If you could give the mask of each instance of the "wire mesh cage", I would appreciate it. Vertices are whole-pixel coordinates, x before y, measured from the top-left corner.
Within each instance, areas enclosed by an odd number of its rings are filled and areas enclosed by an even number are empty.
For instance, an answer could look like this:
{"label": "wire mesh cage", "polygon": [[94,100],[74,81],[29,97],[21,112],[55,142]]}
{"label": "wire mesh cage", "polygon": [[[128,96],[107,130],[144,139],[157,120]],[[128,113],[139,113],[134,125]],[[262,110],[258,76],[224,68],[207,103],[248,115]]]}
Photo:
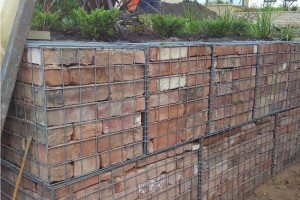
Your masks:
{"label": "wire mesh cage", "polygon": [[243,199],[250,195],[255,188],[299,157],[299,105],[299,75],[300,52],[298,43],[250,41],[251,42],[181,42],[167,43],[113,44],[105,43],[31,42],[27,44],[7,118],[2,135],[1,150],[2,178],[1,195],[2,199],[10,199],[24,151],[25,139],[32,134],[33,140],[27,159],[22,183],[18,193],[19,199],[181,199]]}

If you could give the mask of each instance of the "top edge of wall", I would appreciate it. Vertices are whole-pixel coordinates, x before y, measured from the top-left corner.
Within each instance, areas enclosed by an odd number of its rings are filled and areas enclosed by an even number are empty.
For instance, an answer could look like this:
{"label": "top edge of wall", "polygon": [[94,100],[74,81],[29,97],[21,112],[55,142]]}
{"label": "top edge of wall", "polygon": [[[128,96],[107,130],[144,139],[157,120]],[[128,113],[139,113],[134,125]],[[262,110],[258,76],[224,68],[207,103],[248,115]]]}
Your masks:
{"label": "top edge of wall", "polygon": [[153,42],[137,43],[115,42],[93,42],[71,41],[32,41],[28,40],[26,43],[26,47],[39,48],[46,48],[61,47],[59,48],[67,47],[71,47],[92,48],[90,47],[103,48],[107,47],[114,48],[145,48],[150,46],[153,47],[158,47],[165,46],[169,47],[176,46],[195,46],[200,45],[198,46],[213,45],[249,45],[268,44],[283,43],[296,44],[300,44],[300,42],[292,41],[293,42],[287,41],[282,41],[276,40],[272,41],[256,40],[242,41],[232,40],[212,41],[208,42],[198,41],[190,41],[168,42]]}

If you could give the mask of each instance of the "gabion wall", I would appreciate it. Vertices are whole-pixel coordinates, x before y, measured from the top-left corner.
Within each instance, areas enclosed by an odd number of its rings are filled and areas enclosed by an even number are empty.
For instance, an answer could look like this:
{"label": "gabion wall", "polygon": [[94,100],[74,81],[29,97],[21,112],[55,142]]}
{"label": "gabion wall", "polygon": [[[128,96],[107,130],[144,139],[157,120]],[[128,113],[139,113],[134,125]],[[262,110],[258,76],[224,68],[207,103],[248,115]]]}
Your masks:
{"label": "gabion wall", "polygon": [[125,44],[66,42],[29,42],[26,47],[2,137],[1,152],[2,177],[1,192],[2,199],[10,199],[15,184],[27,136],[32,135],[33,139],[27,160],[22,182],[17,199],[160,199],[245,199],[255,188],[296,159],[300,149],[300,44],[257,41],[248,42],[217,42],[213,43],[193,42]]}

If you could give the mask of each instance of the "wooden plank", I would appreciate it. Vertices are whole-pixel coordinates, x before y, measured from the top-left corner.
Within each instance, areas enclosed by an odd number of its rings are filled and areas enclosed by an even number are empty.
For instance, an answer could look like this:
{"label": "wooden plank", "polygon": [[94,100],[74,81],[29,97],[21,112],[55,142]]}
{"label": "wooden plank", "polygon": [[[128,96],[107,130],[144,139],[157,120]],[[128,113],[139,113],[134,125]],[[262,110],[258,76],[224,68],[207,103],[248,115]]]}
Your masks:
{"label": "wooden plank", "polygon": [[48,31],[34,31],[30,30],[28,34],[28,35],[27,39],[34,40],[49,40],[51,39],[50,34],[50,32]]}
{"label": "wooden plank", "polygon": [[[21,60],[31,21],[35,8],[36,0],[21,0],[19,2],[17,11],[14,18],[13,11],[14,6],[10,7],[11,11],[7,9],[7,13],[10,13],[9,17],[13,18],[14,20],[11,31],[6,29],[6,31],[10,31],[8,34],[9,38],[2,63],[1,70],[1,130],[2,130],[5,120],[11,98],[13,92],[17,74],[19,69],[19,65]],[[11,0],[4,0],[1,4],[1,14],[2,16],[4,5],[8,5]]]}

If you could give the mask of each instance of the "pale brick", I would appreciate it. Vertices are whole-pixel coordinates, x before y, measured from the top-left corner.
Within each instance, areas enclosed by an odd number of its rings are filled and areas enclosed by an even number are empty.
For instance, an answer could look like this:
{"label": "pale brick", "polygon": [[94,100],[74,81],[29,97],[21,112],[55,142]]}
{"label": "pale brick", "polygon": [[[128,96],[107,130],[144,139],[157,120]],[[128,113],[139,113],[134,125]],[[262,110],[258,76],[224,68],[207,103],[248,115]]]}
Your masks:
{"label": "pale brick", "polygon": [[99,156],[91,156],[93,157],[85,158],[80,160],[74,161],[74,177],[86,174],[96,170],[99,168],[100,164],[99,160]]}
{"label": "pale brick", "polygon": [[186,84],[186,76],[181,76],[177,77],[173,77],[163,78],[158,80],[158,88],[156,88],[160,91],[175,89],[180,87],[184,87]]}

